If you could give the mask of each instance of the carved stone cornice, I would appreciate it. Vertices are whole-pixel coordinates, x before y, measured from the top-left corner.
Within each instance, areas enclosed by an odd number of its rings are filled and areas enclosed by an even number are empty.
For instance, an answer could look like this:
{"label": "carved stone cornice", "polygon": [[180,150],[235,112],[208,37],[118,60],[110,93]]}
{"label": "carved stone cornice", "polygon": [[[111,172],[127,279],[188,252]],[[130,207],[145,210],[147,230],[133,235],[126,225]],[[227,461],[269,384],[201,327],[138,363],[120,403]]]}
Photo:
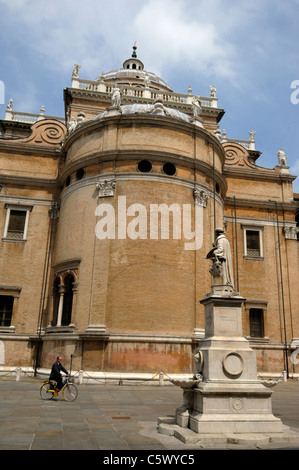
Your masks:
{"label": "carved stone cornice", "polygon": [[[67,99],[73,98],[105,103],[111,103],[111,94],[106,92],[102,92],[97,90],[76,88],[67,88],[64,92]],[[127,95],[122,98],[122,104],[146,104],[154,102],[154,98],[148,98],[140,96],[133,96]],[[223,116],[225,112],[223,108],[203,106],[202,109],[202,116],[208,115],[216,118],[218,123]],[[190,115],[191,111],[191,107],[190,104],[174,100],[162,101],[168,107],[177,109]],[[159,94],[163,95],[163,90],[154,90],[159,96]]]}
{"label": "carved stone cornice", "polygon": [[[251,207],[256,208],[269,209],[273,210],[275,207],[274,202],[269,200],[255,199],[236,198],[236,200],[232,197],[225,197],[224,202],[225,206],[234,206],[236,201],[237,207]],[[277,201],[277,206],[278,210],[292,211],[293,213],[298,207],[298,203],[291,201],[292,202]]]}
{"label": "carved stone cornice", "polygon": [[31,157],[33,156],[58,158],[60,155],[60,144],[53,146],[44,146],[36,144],[36,143],[20,141],[20,139],[0,139],[0,150],[9,154],[15,154],[27,155]]}
{"label": "carved stone cornice", "polygon": [[225,165],[223,169],[223,173],[226,177],[260,181],[267,181],[280,182],[283,180],[291,182],[295,180],[297,176],[294,176],[288,173],[279,173],[273,169],[269,169],[258,167],[251,167],[253,168],[248,167],[244,168],[240,167],[230,167]]}
{"label": "carved stone cornice", "polygon": [[54,188],[57,183],[57,179],[48,179],[40,178],[32,176],[33,177],[27,177],[12,175],[7,175],[1,174],[0,177],[0,184],[3,185],[7,184],[17,186],[39,187]]}

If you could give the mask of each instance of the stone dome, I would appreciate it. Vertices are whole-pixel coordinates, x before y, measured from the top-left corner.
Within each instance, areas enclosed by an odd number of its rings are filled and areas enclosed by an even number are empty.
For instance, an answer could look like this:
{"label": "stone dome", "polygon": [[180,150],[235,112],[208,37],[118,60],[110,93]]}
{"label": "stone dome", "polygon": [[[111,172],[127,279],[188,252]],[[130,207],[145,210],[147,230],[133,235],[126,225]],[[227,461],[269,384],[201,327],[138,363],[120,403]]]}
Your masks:
{"label": "stone dome", "polygon": [[101,76],[96,78],[96,81],[114,82],[120,85],[127,85],[148,88],[152,89],[157,90],[172,92],[173,90],[166,81],[154,73],[153,72],[149,72],[144,69],[144,64],[137,57],[136,51],[137,47],[133,46],[133,55],[123,63],[123,67],[106,73],[104,71]]}

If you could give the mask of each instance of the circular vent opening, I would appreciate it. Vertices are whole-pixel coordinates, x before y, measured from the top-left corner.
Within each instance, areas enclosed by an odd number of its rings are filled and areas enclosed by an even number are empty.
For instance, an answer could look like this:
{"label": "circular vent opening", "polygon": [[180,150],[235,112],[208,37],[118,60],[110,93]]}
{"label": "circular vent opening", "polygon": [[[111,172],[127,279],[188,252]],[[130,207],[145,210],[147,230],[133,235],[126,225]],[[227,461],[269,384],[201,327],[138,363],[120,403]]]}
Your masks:
{"label": "circular vent opening", "polygon": [[176,168],[174,164],[168,162],[163,165],[163,172],[167,175],[169,176],[173,176],[176,172]]}
{"label": "circular vent opening", "polygon": [[80,169],[76,172],[76,180],[80,180],[84,177],[85,173],[84,169],[82,168]]}
{"label": "circular vent opening", "polygon": [[150,172],[152,168],[152,163],[147,160],[143,160],[138,163],[138,170],[141,172],[146,173]]}

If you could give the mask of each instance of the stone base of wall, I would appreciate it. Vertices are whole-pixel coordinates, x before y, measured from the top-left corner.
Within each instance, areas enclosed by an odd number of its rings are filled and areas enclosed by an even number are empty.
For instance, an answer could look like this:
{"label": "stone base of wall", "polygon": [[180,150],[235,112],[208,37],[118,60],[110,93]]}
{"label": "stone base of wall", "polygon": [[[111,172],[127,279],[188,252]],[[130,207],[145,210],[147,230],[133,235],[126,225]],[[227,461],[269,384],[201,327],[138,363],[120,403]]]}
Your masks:
{"label": "stone base of wall", "polygon": [[[50,369],[58,355],[63,355],[63,365],[68,369],[72,363],[72,370],[96,372],[104,372],[132,374],[158,374],[162,371],[167,377],[167,374],[193,374],[193,350],[198,346],[198,340],[191,337],[157,337],[117,335],[113,336],[93,337],[84,338],[74,334],[67,337],[63,335],[45,335],[39,343],[36,338],[31,338],[25,335],[16,337],[0,337],[0,367],[29,367]],[[258,373],[264,376],[281,376],[286,369],[283,345],[276,345],[272,347],[269,343],[266,348],[253,347],[256,353]],[[290,376],[299,374],[299,365],[291,364],[291,351],[288,351],[288,371]],[[39,358],[36,363],[37,350]]]}

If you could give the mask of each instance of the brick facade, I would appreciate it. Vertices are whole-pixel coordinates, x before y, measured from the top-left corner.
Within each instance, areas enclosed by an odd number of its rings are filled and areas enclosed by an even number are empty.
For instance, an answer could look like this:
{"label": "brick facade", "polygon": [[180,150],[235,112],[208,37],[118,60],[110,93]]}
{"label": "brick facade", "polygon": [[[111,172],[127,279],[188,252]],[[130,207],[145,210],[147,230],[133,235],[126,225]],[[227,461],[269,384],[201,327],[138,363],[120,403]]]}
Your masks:
{"label": "brick facade", "polygon": [[[172,90],[152,80],[148,86],[131,74],[126,80],[115,77],[114,82],[124,90],[120,106],[111,107],[112,82],[105,77],[81,89],[74,78],[72,87],[65,89],[66,121],[46,118],[27,125],[5,119],[1,121],[0,158],[0,231],[3,235],[0,247],[0,297],[2,304],[0,340],[4,346],[1,366],[24,366],[48,369],[58,353],[64,355],[66,364],[72,354],[74,370],[126,373],[192,373],[192,353],[204,331],[204,311],[200,302],[211,287],[210,261],[205,258],[214,241],[214,228],[224,225],[233,255],[235,287],[246,300],[243,306],[243,333],[257,353],[259,372],[279,373],[288,368],[290,374],[298,372],[291,360],[292,342],[299,337],[298,258],[297,232],[295,218],[299,211],[299,204],[292,190],[293,177],[283,165],[268,170],[256,164],[260,153],[248,145],[219,138],[215,132],[224,111],[216,106],[214,95],[202,100],[200,119],[195,118],[190,97],[176,101]],[[194,231],[196,206],[202,222],[203,236],[199,250],[186,250],[187,239],[182,235],[183,219],[180,224],[180,236],[173,238],[174,214],[169,215],[169,237],[151,237],[151,209],[162,204],[179,207],[182,218],[184,206],[188,206]],[[96,234],[97,212],[104,203],[115,215],[114,238],[99,239]],[[22,211],[26,221],[26,233],[12,232],[13,218],[21,224]],[[125,202],[126,214],[125,230],[131,229],[135,237],[123,236],[124,222],[119,215]],[[86,115],[73,131],[68,128],[73,117],[77,122],[80,111]],[[13,298],[13,309],[3,306],[8,297]],[[140,165],[144,161],[149,162],[149,167]]]}

